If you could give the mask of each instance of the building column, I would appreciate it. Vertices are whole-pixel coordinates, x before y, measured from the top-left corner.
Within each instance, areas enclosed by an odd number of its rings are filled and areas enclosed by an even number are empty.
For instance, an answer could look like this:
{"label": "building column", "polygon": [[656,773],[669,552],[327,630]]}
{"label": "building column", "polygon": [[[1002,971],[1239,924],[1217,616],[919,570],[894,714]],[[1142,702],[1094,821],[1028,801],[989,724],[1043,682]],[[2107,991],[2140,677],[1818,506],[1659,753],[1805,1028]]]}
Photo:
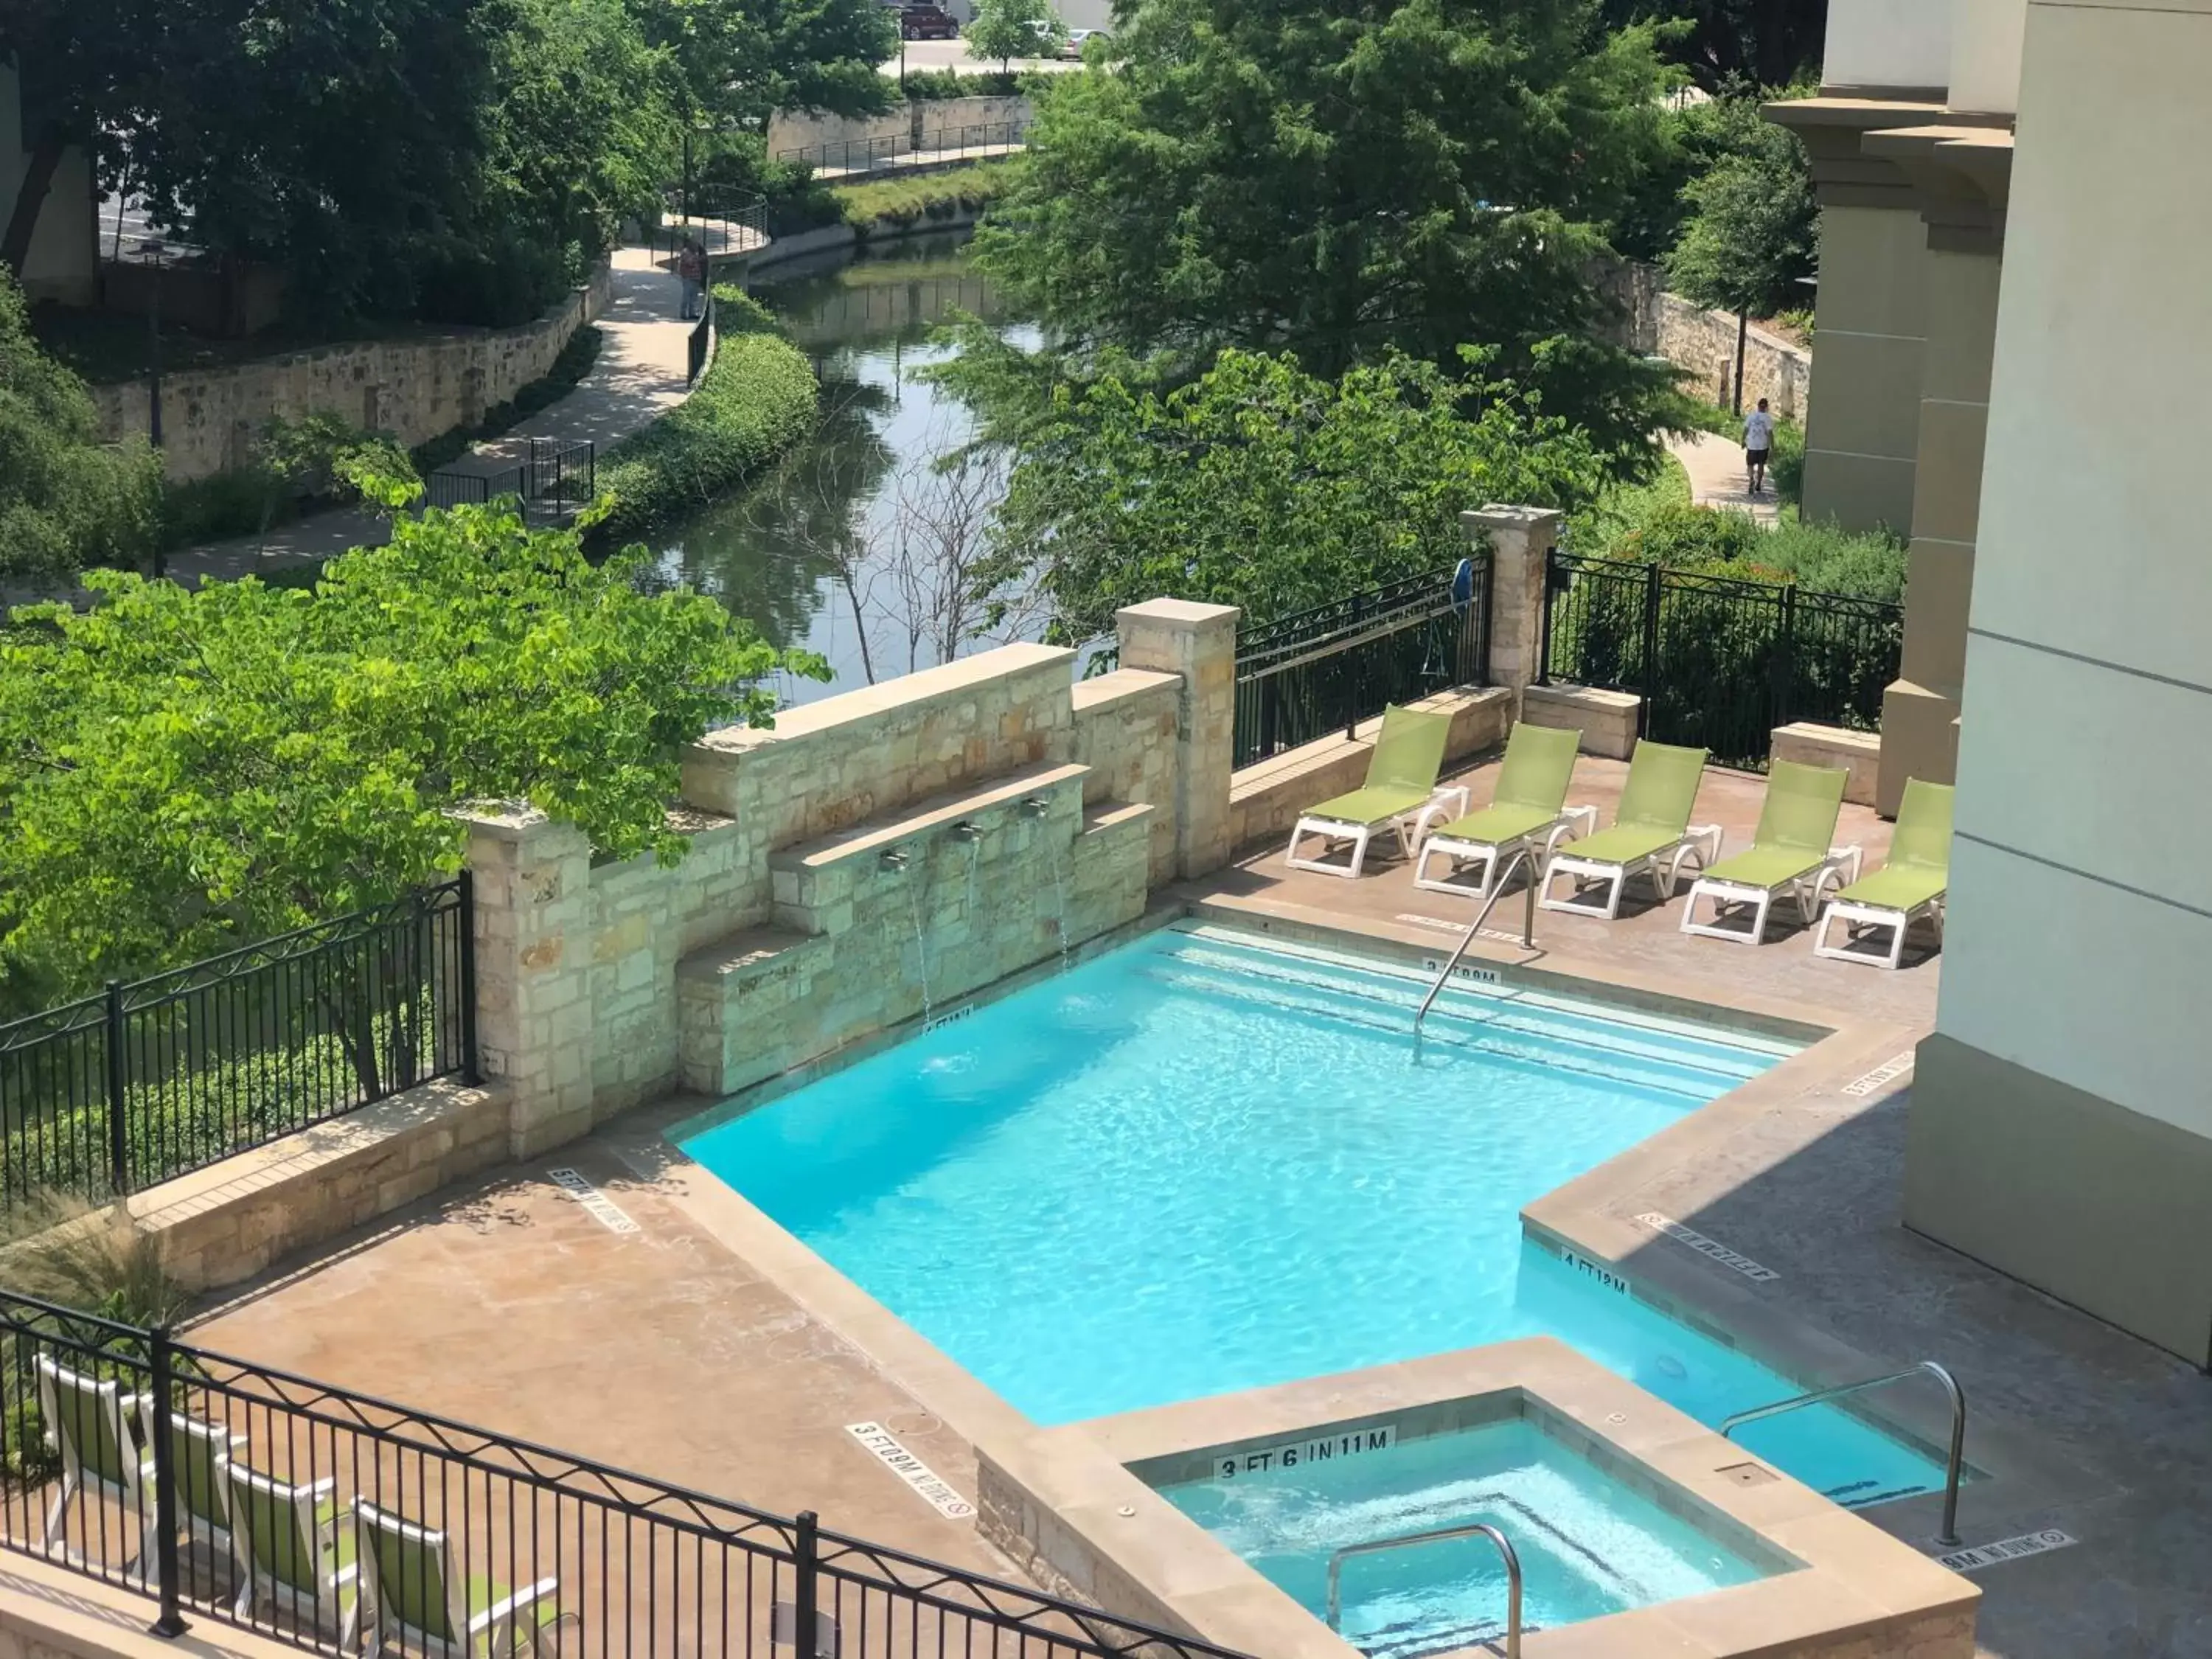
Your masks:
{"label": "building column", "polygon": [[1227,864],[1231,852],[1231,783],[1233,764],[1237,623],[1241,612],[1235,607],[1163,599],[1122,609],[1116,613],[1120,667],[1176,673],[1181,678],[1174,811],[1178,874],[1185,878],[1206,873]]}
{"label": "building column", "polygon": [[592,1118],[592,942],[589,934],[590,846],[581,831],[527,807],[477,809],[462,814],[470,833],[466,859],[473,880],[477,1029],[482,1074],[504,1083],[511,1092],[510,1154],[525,1158],[589,1133]]}
{"label": "building column", "polygon": [[1926,331],[1905,605],[1905,633],[1899,676],[1885,692],[1876,810],[1893,817],[1909,779],[1949,783],[1955,775],[1958,725],[1966,670],[1968,611],[1978,532],[2011,150],[2010,137],[1995,129],[1975,132],[1934,127],[1869,134],[1864,147],[1894,161],[1916,186],[1928,237],[1925,260]]}
{"label": "building column", "polygon": [[1492,556],[1488,657],[1490,682],[1513,691],[1515,719],[1520,718],[1525,690],[1539,679],[1542,659],[1545,592],[1550,555],[1557,544],[1564,514],[1551,509],[1490,504],[1479,510],[1462,513],[1461,524],[1472,540],[1487,543]]}

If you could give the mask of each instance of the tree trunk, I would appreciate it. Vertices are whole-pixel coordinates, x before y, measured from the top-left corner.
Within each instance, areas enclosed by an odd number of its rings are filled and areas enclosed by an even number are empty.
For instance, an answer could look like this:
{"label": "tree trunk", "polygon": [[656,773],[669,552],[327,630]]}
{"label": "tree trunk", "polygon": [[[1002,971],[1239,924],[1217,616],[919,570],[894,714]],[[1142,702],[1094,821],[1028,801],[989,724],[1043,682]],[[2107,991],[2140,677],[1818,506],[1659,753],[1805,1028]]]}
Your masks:
{"label": "tree trunk", "polygon": [[66,136],[58,128],[50,127],[42,132],[28,157],[10,218],[0,240],[0,264],[6,266],[21,281],[33,237],[44,203],[66,147]]}
{"label": "tree trunk", "polygon": [[1738,417],[1743,414],[1743,397],[1748,321],[1747,312],[1741,310],[1738,314],[1739,326],[1735,352],[1733,398],[1733,411]]}

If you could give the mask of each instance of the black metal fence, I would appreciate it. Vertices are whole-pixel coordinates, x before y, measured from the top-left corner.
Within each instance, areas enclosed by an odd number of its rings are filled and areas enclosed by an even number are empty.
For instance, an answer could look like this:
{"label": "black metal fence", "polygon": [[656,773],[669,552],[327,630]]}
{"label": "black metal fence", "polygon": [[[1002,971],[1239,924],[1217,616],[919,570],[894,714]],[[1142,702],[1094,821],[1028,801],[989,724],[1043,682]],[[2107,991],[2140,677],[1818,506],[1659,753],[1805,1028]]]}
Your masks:
{"label": "black metal fence", "polygon": [[428,891],[135,982],[111,982],[103,994],[0,1025],[0,1208],[18,1205],[34,1191],[56,1191],[97,1202],[140,1189],[444,1075],[473,1073],[475,1047],[471,890],[467,874]]}
{"label": "black metal fence", "polygon": [[556,1655],[562,1659],[1228,1659],[1221,1650],[1030,1589],[818,1528],[811,1512],[787,1518],[504,1435],[0,1291],[0,1545],[149,1598],[158,1632],[176,1635],[198,1619],[244,1626],[306,1651]]}
{"label": "black metal fence", "polygon": [[1233,764],[1240,767],[1373,717],[1391,702],[1403,702],[1449,686],[1487,682],[1492,565],[1489,552],[1479,550],[1454,570],[1407,579],[1242,631],[1237,642]]}
{"label": "black metal fence", "polygon": [[1024,122],[1002,121],[941,128],[918,135],[902,133],[869,138],[826,142],[817,145],[782,149],[775,153],[775,161],[801,162],[818,173],[855,173],[1002,152],[1024,143]]}
{"label": "black metal fence", "polygon": [[1705,746],[1721,764],[1764,770],[1774,727],[1801,719],[1869,731],[1878,728],[1884,689],[1899,673],[1904,625],[1903,606],[1881,601],[1553,551],[1549,561],[1544,613],[1541,678],[1637,693],[1643,698],[1641,734],[1660,741]]}
{"label": "black metal fence", "polygon": [[702,314],[688,337],[687,385],[695,385],[710,359],[714,340],[715,307],[713,295],[710,290],[706,294]]}
{"label": "black metal fence", "polygon": [[531,438],[525,458],[510,466],[487,471],[443,468],[426,478],[424,506],[445,509],[512,498],[540,509],[556,522],[565,523],[595,494],[596,453],[593,442]]}

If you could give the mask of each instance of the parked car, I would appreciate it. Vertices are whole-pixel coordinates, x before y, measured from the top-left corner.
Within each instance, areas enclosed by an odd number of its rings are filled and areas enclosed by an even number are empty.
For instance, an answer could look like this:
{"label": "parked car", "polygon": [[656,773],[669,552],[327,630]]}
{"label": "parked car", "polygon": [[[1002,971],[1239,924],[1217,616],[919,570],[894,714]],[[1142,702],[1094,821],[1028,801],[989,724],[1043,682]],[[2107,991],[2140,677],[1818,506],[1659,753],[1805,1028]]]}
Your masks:
{"label": "parked car", "polygon": [[1080,59],[1086,42],[1094,38],[1103,40],[1109,38],[1109,32],[1103,29],[1076,28],[1069,31],[1060,54],[1063,58]]}
{"label": "parked car", "polygon": [[904,7],[901,13],[901,33],[905,40],[955,39],[959,35],[959,24],[949,15],[934,4],[915,4]]}

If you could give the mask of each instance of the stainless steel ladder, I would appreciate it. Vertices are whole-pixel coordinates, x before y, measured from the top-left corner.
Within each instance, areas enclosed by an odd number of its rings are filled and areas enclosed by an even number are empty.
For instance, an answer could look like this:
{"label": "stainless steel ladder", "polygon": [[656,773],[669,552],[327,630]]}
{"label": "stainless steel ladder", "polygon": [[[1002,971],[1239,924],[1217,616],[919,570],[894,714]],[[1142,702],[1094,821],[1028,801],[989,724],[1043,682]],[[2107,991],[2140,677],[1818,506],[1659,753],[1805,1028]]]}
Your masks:
{"label": "stainless steel ladder", "polygon": [[1490,895],[1425,997],[1413,1025],[1417,1044],[1425,1016],[1504,895],[1514,870],[1526,866],[1528,874],[1522,944],[1523,950],[1534,950],[1533,933],[1540,881],[1534,848],[1525,846],[1513,854],[1496,877]]}
{"label": "stainless steel ladder", "polygon": [[1336,1550],[1330,1558],[1328,1569],[1327,1623],[1332,1631],[1339,1631],[1341,1615],[1341,1573],[1344,1562],[1353,1557],[1477,1535],[1489,1538],[1503,1559],[1509,1577],[1504,1659],[1519,1659],[1522,1601],[1522,1575],[1516,1552],[1503,1530],[1486,1523],[1472,1523],[1355,1544]]}
{"label": "stainless steel ladder", "polygon": [[1905,1370],[1819,1390],[1735,1413],[1723,1420],[1720,1431],[1724,1437],[1732,1437],[1735,1429],[1747,1424],[1927,1374],[1935,1377],[1948,1393],[1953,1410],[1942,1527],[1936,1540],[1942,1547],[1955,1548],[1961,1543],[1956,1528],[1958,1497],[1962,1472],[1966,1404],[1961,1386],[1944,1365],[1925,1359]]}

